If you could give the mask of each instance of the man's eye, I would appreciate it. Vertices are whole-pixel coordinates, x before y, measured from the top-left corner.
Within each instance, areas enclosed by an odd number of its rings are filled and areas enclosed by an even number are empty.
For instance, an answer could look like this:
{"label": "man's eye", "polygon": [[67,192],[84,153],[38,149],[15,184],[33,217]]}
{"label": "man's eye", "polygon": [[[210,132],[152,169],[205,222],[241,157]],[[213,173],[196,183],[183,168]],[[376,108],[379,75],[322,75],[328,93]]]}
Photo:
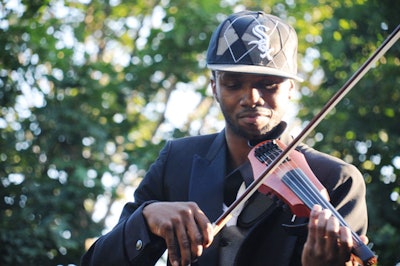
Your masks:
{"label": "man's eye", "polygon": [[241,85],[240,83],[229,83],[225,85],[227,88],[233,90],[238,89],[242,86]]}
{"label": "man's eye", "polygon": [[264,84],[262,87],[263,89],[268,90],[274,90],[278,88],[278,84],[274,83],[272,84]]}

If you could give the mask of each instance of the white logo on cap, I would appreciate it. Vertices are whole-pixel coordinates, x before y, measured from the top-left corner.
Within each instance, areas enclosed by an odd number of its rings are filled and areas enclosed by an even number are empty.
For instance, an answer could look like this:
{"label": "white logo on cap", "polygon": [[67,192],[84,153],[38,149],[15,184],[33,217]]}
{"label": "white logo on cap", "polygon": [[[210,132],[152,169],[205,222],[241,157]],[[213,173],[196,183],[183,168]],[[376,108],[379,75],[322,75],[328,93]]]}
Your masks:
{"label": "white logo on cap", "polygon": [[256,25],[252,30],[253,34],[259,38],[259,40],[254,40],[248,43],[249,45],[253,44],[257,45],[259,50],[263,53],[260,54],[261,59],[266,57],[268,60],[272,60],[272,57],[270,53],[273,52],[274,49],[270,47],[270,38],[268,34],[266,33],[271,29],[263,25]]}

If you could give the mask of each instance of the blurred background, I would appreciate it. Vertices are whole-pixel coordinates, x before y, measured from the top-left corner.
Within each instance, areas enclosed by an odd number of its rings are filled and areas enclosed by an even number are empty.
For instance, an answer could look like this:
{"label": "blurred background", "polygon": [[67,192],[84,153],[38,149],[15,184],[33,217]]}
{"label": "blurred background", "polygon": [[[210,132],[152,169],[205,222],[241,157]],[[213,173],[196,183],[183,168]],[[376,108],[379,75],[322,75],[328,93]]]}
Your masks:
{"label": "blurred background", "polygon": [[[0,265],[78,265],[80,257],[94,239],[114,227],[124,203],[133,199],[133,192],[167,139],[214,132],[223,129],[222,117],[212,97],[209,85],[209,72],[206,68],[205,54],[212,31],[230,13],[245,9],[260,10],[277,15],[293,25],[299,36],[299,73],[306,81],[298,85],[298,93],[294,100],[296,108],[291,109],[287,117],[294,135],[298,132],[381,44],[400,22],[400,2],[391,0],[285,0],[252,1],[226,0],[137,0],[0,0]],[[400,44],[396,43],[379,61],[306,140],[307,144],[356,165],[364,175],[369,211],[369,237],[381,265],[400,265],[400,87]]]}

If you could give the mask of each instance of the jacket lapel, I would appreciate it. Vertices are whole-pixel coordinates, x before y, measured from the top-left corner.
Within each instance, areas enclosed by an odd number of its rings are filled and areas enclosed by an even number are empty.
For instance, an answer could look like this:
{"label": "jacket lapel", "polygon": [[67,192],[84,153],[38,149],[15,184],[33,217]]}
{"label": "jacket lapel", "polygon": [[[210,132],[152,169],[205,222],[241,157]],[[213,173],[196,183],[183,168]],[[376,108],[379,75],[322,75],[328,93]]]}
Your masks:
{"label": "jacket lapel", "polygon": [[193,164],[189,189],[189,200],[196,202],[205,213],[212,223],[222,214],[223,198],[223,185],[226,168],[226,149],[225,134],[223,130],[216,137],[210,147],[209,151],[205,157],[203,157],[196,155],[193,159]]}

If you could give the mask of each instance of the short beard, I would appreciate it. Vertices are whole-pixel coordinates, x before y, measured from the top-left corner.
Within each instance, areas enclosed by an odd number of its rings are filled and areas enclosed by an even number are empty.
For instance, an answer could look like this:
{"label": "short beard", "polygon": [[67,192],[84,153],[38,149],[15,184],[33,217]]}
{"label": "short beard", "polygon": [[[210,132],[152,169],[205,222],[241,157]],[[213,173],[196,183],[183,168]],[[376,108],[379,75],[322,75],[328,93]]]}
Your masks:
{"label": "short beard", "polygon": [[268,123],[265,127],[261,128],[260,133],[256,135],[250,134],[247,132],[241,129],[239,126],[235,125],[228,115],[225,112],[221,107],[221,110],[224,116],[227,126],[237,135],[246,139],[246,140],[250,140],[263,139],[263,136],[268,134],[279,122],[275,123],[273,123],[274,113],[272,109],[271,112],[272,110],[271,118],[270,119],[271,123]]}

